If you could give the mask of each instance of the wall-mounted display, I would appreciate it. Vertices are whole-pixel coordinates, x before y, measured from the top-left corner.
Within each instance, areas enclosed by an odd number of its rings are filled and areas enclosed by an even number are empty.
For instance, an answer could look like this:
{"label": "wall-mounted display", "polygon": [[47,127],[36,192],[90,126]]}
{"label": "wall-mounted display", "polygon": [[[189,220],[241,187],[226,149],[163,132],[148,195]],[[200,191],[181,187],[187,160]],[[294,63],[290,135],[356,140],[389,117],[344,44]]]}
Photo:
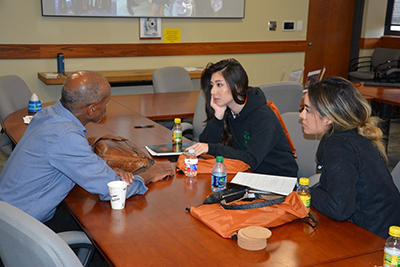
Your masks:
{"label": "wall-mounted display", "polygon": [[41,0],[42,6],[42,15],[45,16],[102,17],[130,17],[163,18],[167,17],[182,18],[244,18],[245,0]]}

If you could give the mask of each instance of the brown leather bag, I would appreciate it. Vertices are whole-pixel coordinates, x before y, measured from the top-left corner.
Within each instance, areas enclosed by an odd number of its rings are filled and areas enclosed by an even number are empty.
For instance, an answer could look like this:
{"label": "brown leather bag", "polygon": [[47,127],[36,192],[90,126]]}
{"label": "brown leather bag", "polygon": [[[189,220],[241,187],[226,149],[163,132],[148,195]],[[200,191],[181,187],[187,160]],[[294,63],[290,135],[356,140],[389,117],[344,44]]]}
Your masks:
{"label": "brown leather bag", "polygon": [[111,135],[105,135],[97,137],[89,137],[88,139],[89,143],[92,147],[93,151],[99,156],[106,161],[107,164],[112,168],[119,168],[127,172],[133,172],[145,169],[153,165],[154,161],[150,158],[127,139],[123,137]]}

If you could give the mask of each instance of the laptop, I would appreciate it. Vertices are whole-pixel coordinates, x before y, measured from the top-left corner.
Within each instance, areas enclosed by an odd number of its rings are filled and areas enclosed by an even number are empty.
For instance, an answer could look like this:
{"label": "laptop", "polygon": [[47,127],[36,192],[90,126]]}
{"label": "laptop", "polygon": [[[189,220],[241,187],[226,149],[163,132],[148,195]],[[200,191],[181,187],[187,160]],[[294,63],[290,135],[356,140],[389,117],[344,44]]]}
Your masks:
{"label": "laptop", "polygon": [[320,80],[320,76],[321,76],[322,71],[321,69],[319,70],[312,71],[307,74],[307,76],[306,80],[304,84],[304,88],[303,92],[306,92],[309,87],[310,86],[314,84]]}

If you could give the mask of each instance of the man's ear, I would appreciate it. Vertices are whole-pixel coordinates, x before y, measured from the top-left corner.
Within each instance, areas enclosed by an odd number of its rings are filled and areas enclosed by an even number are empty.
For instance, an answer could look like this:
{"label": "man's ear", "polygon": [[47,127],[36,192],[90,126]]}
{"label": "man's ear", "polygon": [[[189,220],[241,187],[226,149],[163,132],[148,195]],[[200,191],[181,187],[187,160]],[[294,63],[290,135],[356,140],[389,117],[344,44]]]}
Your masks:
{"label": "man's ear", "polygon": [[92,105],[87,106],[87,108],[86,112],[89,117],[92,117],[96,109],[96,108],[95,104],[90,104]]}

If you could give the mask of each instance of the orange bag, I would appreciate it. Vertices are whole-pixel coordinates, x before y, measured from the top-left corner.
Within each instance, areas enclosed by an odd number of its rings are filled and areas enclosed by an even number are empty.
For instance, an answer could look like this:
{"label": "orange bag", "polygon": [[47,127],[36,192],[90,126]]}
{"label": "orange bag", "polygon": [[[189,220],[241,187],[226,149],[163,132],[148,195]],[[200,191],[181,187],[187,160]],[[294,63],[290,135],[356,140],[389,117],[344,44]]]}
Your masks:
{"label": "orange bag", "polygon": [[293,155],[296,159],[297,157],[296,153],[295,155],[296,150],[293,143],[289,133],[284,122],[278,109],[274,103],[275,102],[269,101],[267,101],[267,105],[272,109],[280,122],[287,139]]}
{"label": "orange bag", "polygon": [[[198,165],[197,170],[199,174],[210,174],[212,173],[212,169],[216,162],[216,158],[214,156],[206,154],[202,154],[200,158],[198,158]],[[227,174],[235,174],[238,172],[242,172],[247,170],[251,167],[249,165],[240,160],[226,158],[225,157],[223,162],[227,169]],[[185,158],[185,154],[181,154],[178,159],[177,162],[176,168],[184,172],[185,166],[184,160]]]}
{"label": "orange bag", "polygon": [[[308,214],[308,210],[302,202],[296,192],[291,192],[285,199],[283,203],[259,208],[239,210],[225,210],[220,203],[212,204],[207,204],[190,208],[190,213],[193,217],[202,222],[221,236],[225,238],[230,238],[240,229],[250,226],[275,227],[300,218],[305,218]],[[239,201],[234,204],[246,204],[250,202]],[[254,200],[258,202],[263,200]]]}

